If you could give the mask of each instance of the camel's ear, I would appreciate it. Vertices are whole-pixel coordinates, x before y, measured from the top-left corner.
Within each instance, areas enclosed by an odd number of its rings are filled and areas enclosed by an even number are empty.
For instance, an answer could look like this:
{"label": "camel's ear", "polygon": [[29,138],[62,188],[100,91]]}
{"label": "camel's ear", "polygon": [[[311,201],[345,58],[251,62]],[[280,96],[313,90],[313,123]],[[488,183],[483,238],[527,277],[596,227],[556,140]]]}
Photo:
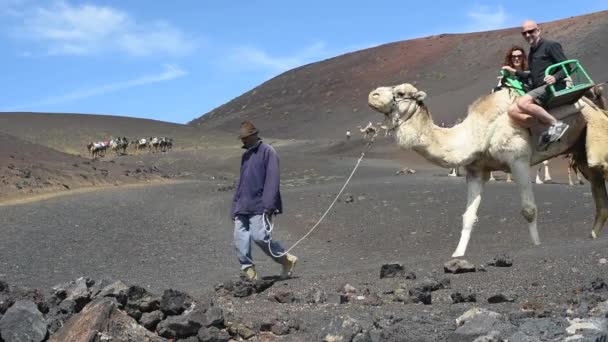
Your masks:
{"label": "camel's ear", "polygon": [[423,91],[418,91],[417,93],[416,91],[415,97],[416,101],[422,101],[426,98],[427,94]]}

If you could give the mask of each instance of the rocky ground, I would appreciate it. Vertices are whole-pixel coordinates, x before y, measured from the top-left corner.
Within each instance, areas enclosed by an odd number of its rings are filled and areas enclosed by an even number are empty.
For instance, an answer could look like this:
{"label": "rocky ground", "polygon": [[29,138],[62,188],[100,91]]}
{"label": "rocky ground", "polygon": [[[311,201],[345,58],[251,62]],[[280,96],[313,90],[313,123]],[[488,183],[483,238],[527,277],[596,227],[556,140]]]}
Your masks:
{"label": "rocky ground", "polygon": [[[183,183],[84,193],[25,204],[1,207],[0,278],[12,286],[2,285],[0,335],[7,342],[23,316],[32,317],[41,340],[71,340],[61,336],[81,336],[92,328],[83,324],[99,312],[123,324],[138,322],[132,332],[102,331],[100,337],[133,335],[152,340],[223,341],[231,339],[302,341],[528,341],[603,341],[607,332],[606,239],[590,240],[586,237],[592,224],[593,204],[588,186],[566,186],[563,172],[554,172],[555,184],[535,186],[542,246],[532,246],[520,212],[516,186],[501,181],[488,185],[481,206],[478,223],[465,259],[473,265],[460,265],[476,272],[446,273],[445,268],[459,236],[465,187],[463,178],[448,178],[445,170],[430,167],[406,156],[373,149],[363,161],[345,192],[319,228],[292,251],[300,258],[294,279],[280,280],[271,277],[280,269],[256,249],[254,255],[259,273],[267,278],[255,284],[241,281],[231,246],[231,223],[228,213],[240,152],[236,145],[225,150],[125,157],[126,161],[155,166]],[[275,237],[290,246],[311,228],[334,198],[355,163],[360,146],[339,145],[323,146],[303,142],[278,146],[282,164],[282,189],[286,212],[277,219]],[[170,302],[182,309],[167,309]],[[120,283],[101,279],[122,279]]]}

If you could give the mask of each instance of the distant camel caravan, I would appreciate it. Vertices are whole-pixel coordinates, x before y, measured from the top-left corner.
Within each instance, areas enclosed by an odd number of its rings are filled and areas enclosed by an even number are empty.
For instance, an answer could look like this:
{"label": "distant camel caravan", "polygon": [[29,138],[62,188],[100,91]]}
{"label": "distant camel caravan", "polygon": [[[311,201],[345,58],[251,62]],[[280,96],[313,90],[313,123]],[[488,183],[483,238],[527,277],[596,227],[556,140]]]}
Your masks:
{"label": "distant camel caravan", "polygon": [[128,146],[130,145],[134,146],[136,152],[144,150],[151,152],[159,152],[157,151],[166,152],[172,149],[173,145],[173,138],[165,137],[155,137],[143,138],[129,142],[129,141],[126,137],[112,138],[109,140],[94,142],[90,142],[85,146],[93,158],[104,157],[108,148],[116,153],[116,155],[126,155]]}
{"label": "distant camel caravan", "polygon": [[86,146],[86,147],[90,154],[91,154],[92,158],[105,157],[105,153],[109,146],[109,141],[101,141],[99,142],[89,142]]}
{"label": "distant camel caravan", "polygon": [[537,134],[531,135],[528,129],[513,124],[506,113],[510,104],[514,102],[517,95],[510,89],[501,90],[480,98],[471,105],[463,122],[451,128],[442,128],[433,123],[430,111],[424,102],[427,94],[408,83],[390,87],[380,87],[369,93],[368,102],[371,108],[385,115],[385,123],[394,131],[397,143],[403,148],[412,149],[430,161],[446,168],[464,166],[467,172],[467,201],[459,243],[452,257],[464,256],[477,217],[483,186],[489,178],[490,171],[497,170],[512,172],[513,178],[518,185],[523,208],[521,213],[528,223],[529,232],[534,245],[540,244],[537,226],[538,213],[530,180],[530,166],[559,155],[573,153],[577,167],[590,182],[596,207],[595,220],[591,234],[596,239],[608,217],[608,196],[606,192],[605,175],[608,168],[608,142],[605,134],[608,130],[608,114],[587,98],[582,98],[574,104],[562,106],[551,110],[552,114],[571,125],[569,131],[558,141],[549,146],[546,151],[536,151]]}

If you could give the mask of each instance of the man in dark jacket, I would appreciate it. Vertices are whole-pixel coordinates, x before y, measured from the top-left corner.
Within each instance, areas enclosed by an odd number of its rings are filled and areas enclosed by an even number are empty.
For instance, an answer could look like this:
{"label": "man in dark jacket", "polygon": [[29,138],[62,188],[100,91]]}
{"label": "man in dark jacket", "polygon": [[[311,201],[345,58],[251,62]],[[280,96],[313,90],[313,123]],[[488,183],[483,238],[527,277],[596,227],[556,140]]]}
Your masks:
{"label": "man in dark jacket", "polygon": [[[570,126],[558,120],[545,110],[542,106],[547,99],[548,86],[564,81],[565,75],[561,69],[551,75],[545,76],[545,71],[547,67],[553,64],[565,61],[567,59],[559,43],[541,38],[541,31],[536,22],[527,19],[522,25],[522,35],[530,45],[530,51],[528,55],[528,63],[530,72],[530,76],[533,89],[522,96],[513,104],[509,107],[508,112],[509,116],[517,122],[529,122],[530,117],[549,127],[547,131],[543,132],[539,140],[539,149],[543,150],[550,144],[560,139]],[[527,126],[534,126],[532,123]]]}
{"label": "man in dark jacket", "polygon": [[293,255],[286,253],[280,243],[271,239],[269,229],[273,216],[282,212],[282,203],[279,189],[280,181],[279,158],[273,147],[263,142],[258,136],[259,131],[251,122],[246,121],[241,124],[239,137],[243,143],[243,148],[247,150],[242,155],[239,181],[235,191],[232,204],[231,215],[234,220],[234,242],[241,269],[250,280],[258,279],[251,253],[251,241],[255,242],[266,254],[282,265],[281,278],[285,279],[290,277],[298,259]]}

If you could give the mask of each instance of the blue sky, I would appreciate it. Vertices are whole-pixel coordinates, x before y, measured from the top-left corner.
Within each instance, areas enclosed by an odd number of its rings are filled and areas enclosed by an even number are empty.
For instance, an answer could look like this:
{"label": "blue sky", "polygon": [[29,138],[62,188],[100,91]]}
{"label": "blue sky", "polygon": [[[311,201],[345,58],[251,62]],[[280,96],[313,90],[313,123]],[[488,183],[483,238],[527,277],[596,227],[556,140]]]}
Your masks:
{"label": "blue sky", "polygon": [[570,1],[406,1],[309,0],[305,1],[251,0],[218,1],[204,0],[147,1],[60,1],[0,0],[0,78],[0,111],[27,111],[97,113],[149,118],[173,122],[184,123],[203,114],[279,74],[294,67],[353,51],[386,43],[442,33],[460,33],[518,26],[526,18],[544,22],[608,9],[608,0],[604,0]]}

